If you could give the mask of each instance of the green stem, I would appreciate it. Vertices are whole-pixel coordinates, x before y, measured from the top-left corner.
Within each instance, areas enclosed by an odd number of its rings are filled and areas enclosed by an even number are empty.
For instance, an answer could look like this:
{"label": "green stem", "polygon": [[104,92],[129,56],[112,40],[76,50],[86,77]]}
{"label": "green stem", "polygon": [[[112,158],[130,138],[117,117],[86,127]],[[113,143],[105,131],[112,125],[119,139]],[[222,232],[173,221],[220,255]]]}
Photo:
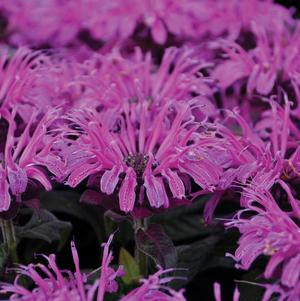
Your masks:
{"label": "green stem", "polygon": [[13,221],[11,220],[0,219],[1,229],[4,243],[7,247],[8,254],[11,259],[14,262],[12,263],[17,263],[19,262],[17,252],[17,243],[15,233],[14,224],[13,226]]}
{"label": "green stem", "polygon": [[[134,253],[135,259],[139,267],[139,270],[141,274],[141,276],[146,277],[148,274],[148,258],[146,254],[140,250],[137,246],[137,244],[135,244],[135,255]],[[147,218],[142,218],[135,221],[134,222],[134,227],[135,235],[139,229],[146,231],[148,226],[148,222]]]}

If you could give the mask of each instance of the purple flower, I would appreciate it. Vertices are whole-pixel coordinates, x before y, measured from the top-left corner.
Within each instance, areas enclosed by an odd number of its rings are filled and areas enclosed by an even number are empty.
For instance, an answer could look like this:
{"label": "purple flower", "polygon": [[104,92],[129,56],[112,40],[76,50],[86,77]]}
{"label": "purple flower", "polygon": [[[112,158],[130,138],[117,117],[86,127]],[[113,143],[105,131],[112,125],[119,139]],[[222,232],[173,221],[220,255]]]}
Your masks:
{"label": "purple flower", "polygon": [[99,281],[94,284],[94,288],[96,284],[98,287],[97,297],[97,301],[103,301],[105,292],[113,293],[117,291],[118,289],[118,285],[116,281],[115,280],[116,277],[119,277],[124,276],[124,271],[122,266],[119,266],[119,267],[116,271],[109,266],[113,259],[113,257],[112,253],[109,249],[109,247],[112,241],[113,237],[113,235],[111,235],[107,243],[103,244],[104,248],[102,260],[101,271],[101,273]]}
{"label": "purple flower", "polygon": [[[263,0],[264,1],[259,0],[239,1],[235,0],[221,1],[215,1],[211,0],[208,5],[210,14],[208,19],[206,16],[206,22],[202,25],[207,33],[209,33],[214,37],[226,36],[230,40],[235,40],[239,38],[243,38],[243,35],[253,31],[252,24],[255,23],[262,27],[270,34],[282,32],[288,27],[292,27],[295,23],[289,10],[280,5],[273,3],[273,1]],[[198,29],[201,33],[201,28]]]}
{"label": "purple flower", "polygon": [[[194,75],[201,64],[189,59],[186,53],[172,48],[167,50],[160,66],[156,72],[152,73],[149,55],[142,61],[140,52],[135,53],[137,62],[116,57],[113,61],[103,59],[102,70],[97,75],[97,70],[93,71],[95,76],[85,78],[81,83],[86,85],[88,90],[93,87],[97,94],[98,105],[95,110],[74,110],[67,116],[70,130],[65,132],[65,137],[72,136],[78,138],[66,140],[70,147],[61,147],[69,176],[66,182],[72,187],[77,186],[83,179],[98,173],[101,177],[99,184],[101,191],[109,195],[118,190],[121,210],[127,212],[132,211],[135,205],[144,204],[146,196],[151,208],[169,207],[169,195],[178,200],[187,196],[188,181],[194,180],[204,191],[210,192],[214,190],[223,171],[222,160],[216,160],[214,150],[221,156],[223,149],[221,143],[214,135],[214,125],[206,121],[212,109],[205,94],[208,90],[203,88],[203,80]],[[189,95],[193,90],[199,94],[196,98]],[[173,71],[169,74],[170,66],[173,62]]]}
{"label": "purple flower", "polygon": [[95,95],[82,88],[81,81],[82,76],[89,71],[83,62],[79,62],[70,51],[64,50],[55,50],[49,53],[47,60],[41,64],[36,72],[37,76],[34,85],[26,96],[30,102],[32,104],[40,110],[45,112],[50,108],[57,107],[67,112],[70,108],[84,107],[82,106],[96,107]]}
{"label": "purple flower", "polygon": [[[140,48],[136,48],[130,58],[124,58],[117,49],[106,55],[96,55],[92,58],[84,63],[82,75],[78,78],[74,80],[73,84],[81,85],[85,92],[85,98],[94,99],[94,105],[98,110],[102,107],[116,108],[119,105],[123,106],[125,102],[134,103],[140,99],[148,100],[149,102],[153,102],[155,106],[162,105],[168,101],[190,102],[196,106],[195,111],[199,110],[205,114],[212,114],[215,109],[209,101],[213,93],[211,86],[213,81],[201,75],[201,70],[207,67],[208,63],[196,58],[194,48],[188,49],[187,47],[179,48],[172,47],[166,49],[161,62],[158,66],[154,64],[154,60],[148,52],[145,56]],[[194,93],[194,97],[190,96]]]}
{"label": "purple flower", "polygon": [[167,188],[174,199],[183,199],[186,195],[185,179],[194,180],[205,192],[213,191],[219,181],[222,171],[222,166],[218,165],[211,156],[210,151],[218,142],[210,133],[205,131],[201,133],[197,130],[199,126],[194,124],[189,112],[190,107],[186,104],[178,105],[176,110],[169,102],[159,109],[152,108],[148,101],[141,101],[140,103],[130,104],[126,103],[121,114],[113,110],[108,110],[101,113],[80,110],[72,112],[70,119],[79,131],[70,130],[69,135],[77,135],[78,139],[72,142],[73,146],[70,150],[74,150],[68,156],[67,161],[69,175],[66,183],[75,188],[85,177],[101,172],[100,190],[107,194],[112,194],[120,184],[119,194],[120,210],[127,212],[132,211],[135,205],[143,203],[146,195],[150,206],[156,208],[169,207],[169,198]]}
{"label": "purple flower", "polygon": [[146,279],[141,280],[142,284],[141,286],[133,290],[128,294],[120,299],[120,301],[153,301],[157,300],[168,301],[186,301],[186,300],[183,294],[183,289],[177,292],[174,290],[166,286],[166,284],[174,279],[173,277],[169,277],[159,278],[164,274],[173,271],[173,269],[165,270],[159,269],[156,273],[150,276]]}
{"label": "purple flower", "polygon": [[[206,221],[210,223],[214,211],[221,199],[224,193],[229,189],[234,189],[237,185],[242,185],[249,183],[254,186],[266,189],[271,189],[273,185],[279,178],[282,174],[284,170],[284,160],[285,149],[280,153],[278,143],[276,149],[271,149],[272,141],[264,140],[260,136],[258,131],[242,117],[237,108],[233,110],[226,110],[223,122],[216,123],[216,130],[224,150],[222,153],[216,152],[214,157],[224,161],[221,165],[227,170],[222,173],[215,192],[205,206],[204,215]],[[285,148],[287,136],[285,135],[281,140],[282,147]],[[242,195],[240,202],[243,207],[247,201]],[[273,121],[272,119],[264,124],[273,127]],[[275,143],[281,137],[278,135],[274,141]],[[274,130],[281,132],[276,126]],[[201,191],[195,194],[201,194]]]}
{"label": "purple flower", "polygon": [[76,1],[42,0],[43,1],[35,0],[24,1],[20,0],[9,1],[5,0],[1,3],[0,8],[8,20],[8,26],[7,30],[10,34],[10,40],[13,44],[18,46],[27,45],[32,45],[37,46],[50,44],[57,47],[66,45],[74,40],[82,25],[82,21],[87,4],[83,1],[79,0]]}
{"label": "purple flower", "polygon": [[[115,271],[110,265],[114,257],[109,249],[114,235],[110,235],[108,241],[104,246],[100,276],[93,284],[87,284],[89,275],[85,274],[80,271],[79,258],[74,242],[71,243],[72,254],[75,267],[75,273],[68,270],[60,270],[56,263],[54,254],[47,256],[43,256],[48,261],[48,266],[40,263],[38,264],[21,265],[15,270],[18,274],[13,284],[7,283],[2,283],[0,291],[3,294],[12,293],[10,300],[28,301],[31,300],[46,301],[50,300],[65,301],[71,300],[86,301],[93,301],[91,300],[103,301],[106,293],[117,293],[118,289],[118,285],[115,278],[124,276],[123,266],[119,266]],[[173,269],[165,270],[159,269],[156,273],[152,275],[147,279],[143,279],[140,287],[134,289],[125,296],[121,297],[122,301],[162,300],[169,301],[185,301],[182,289],[178,292],[168,287],[166,284],[175,279],[174,277],[161,277],[164,275],[173,271]],[[31,291],[22,286],[18,283],[21,276],[25,276],[31,279],[35,283],[35,288]]]}
{"label": "purple flower", "polygon": [[7,31],[12,43],[18,45],[28,44],[33,45],[50,44],[55,47],[76,44],[79,33],[86,29],[95,39],[113,42],[126,39],[141,31],[140,36],[146,35],[148,29],[155,43],[164,44],[170,34],[178,40],[198,40],[202,37],[227,35],[232,39],[237,38],[242,30],[248,31],[252,20],[272,32],[273,29],[279,30],[287,24],[293,23],[290,12],[282,7],[269,1],[252,0],[243,2],[234,0],[229,0],[225,2],[212,0],[204,1],[188,0],[184,1],[176,0],[116,0],[110,1],[106,0],[66,1],[62,2],[58,0],[51,1],[47,0],[40,1],[34,0],[23,1],[19,0],[10,1],[6,0],[2,2],[0,8],[8,21]]}
{"label": "purple flower", "polygon": [[[286,193],[292,209],[290,212],[283,211],[277,204],[275,200],[269,191],[259,188],[255,188],[251,186],[244,188],[243,194],[248,200],[246,209],[240,211],[232,221],[227,223],[227,226],[233,226],[238,228],[241,234],[238,247],[233,258],[238,262],[237,266],[248,270],[257,257],[263,255],[270,257],[264,273],[264,278],[271,278],[280,275],[280,285],[286,288],[284,290],[295,290],[300,284],[300,271],[298,267],[300,264],[299,250],[300,244],[299,228],[294,219],[298,220],[300,217],[299,201],[295,199],[291,190],[283,181],[279,180],[278,182]],[[250,215],[249,219],[243,216]]]}
{"label": "purple flower", "polygon": [[264,95],[270,94],[275,86],[288,83],[294,89],[297,96],[299,95],[299,82],[298,77],[299,65],[296,60],[299,53],[299,26],[292,32],[288,28],[268,35],[267,30],[257,23],[253,23],[252,26],[256,42],[255,48],[249,50],[245,49],[237,43],[226,40],[217,42],[226,54],[226,58],[220,62],[212,72],[212,77],[216,78],[219,82],[220,87],[224,89],[238,82],[242,83],[246,80],[247,91],[250,95],[254,92]]}
{"label": "purple flower", "polygon": [[52,135],[46,135],[48,128],[57,117],[57,112],[54,110],[48,112],[44,117],[40,119],[37,112],[33,112],[28,123],[21,127],[16,120],[18,112],[17,107],[6,118],[4,122],[8,123],[7,133],[2,142],[0,172],[0,192],[1,198],[0,211],[7,211],[10,205],[12,196],[16,198],[17,202],[21,200],[21,194],[25,192],[29,182],[33,180],[40,183],[47,190],[51,190],[51,184],[46,173],[43,171],[44,159],[47,155],[47,149],[46,144],[51,143]]}
{"label": "purple flower", "polygon": [[[89,28],[93,36],[99,39],[110,40],[122,40],[132,36],[137,28],[141,30],[145,27],[150,30],[151,35],[154,41],[159,44],[164,44],[167,40],[169,36],[173,36],[178,40],[186,40],[197,41],[211,35],[212,37],[226,35],[233,39],[237,38],[242,30],[249,31],[251,27],[250,24],[254,21],[270,31],[274,29],[283,30],[284,26],[293,24],[294,22],[289,11],[278,5],[276,5],[269,1],[260,1],[256,0],[244,2],[233,0],[224,2],[211,0],[207,1],[201,1],[189,0],[185,1],[175,0],[152,1],[144,0],[143,1],[133,0],[119,1],[121,0],[109,1],[105,0],[99,5],[99,1],[91,1],[90,18],[86,18],[85,27]],[[273,19],[276,15],[276,21]],[[143,30],[141,34],[145,34]]]}
{"label": "purple flower", "polygon": [[[87,284],[87,280],[89,276],[80,271],[79,260],[78,254],[74,242],[71,242],[71,247],[75,269],[74,273],[68,270],[60,270],[56,263],[56,256],[52,254],[48,256],[42,255],[48,261],[48,266],[40,263],[37,264],[21,265],[16,270],[18,275],[15,280],[14,284],[6,283],[2,283],[0,293],[4,294],[9,293],[13,293],[9,300],[30,301],[28,300],[48,301],[52,300],[63,301],[73,300],[84,301],[92,301],[97,297],[97,301],[103,301],[105,291],[111,293],[118,290],[118,286],[115,278],[125,275],[121,266],[116,271],[109,267],[112,260],[112,255],[109,249],[113,236],[111,235],[107,243],[104,244],[104,250],[102,262],[100,279],[95,281],[92,285]],[[31,279],[34,283],[36,287],[31,291],[18,284],[20,276],[25,276]]]}
{"label": "purple flower", "polygon": [[271,152],[266,148],[266,144],[259,136],[252,125],[248,124],[244,118],[240,114],[237,108],[231,111],[226,111],[226,116],[224,122],[217,124],[217,132],[222,137],[228,151],[231,161],[229,166],[230,168],[224,174],[224,178],[220,181],[219,186],[225,189],[229,187],[229,186],[235,178],[238,182],[245,183],[250,177],[254,177],[259,171],[264,170],[266,171],[273,170],[274,159]]}
{"label": "purple flower", "polygon": [[33,52],[25,48],[19,48],[15,53],[11,54],[7,51],[1,51],[0,58],[0,116],[6,116],[13,107],[17,106],[23,106],[23,109],[19,113],[24,120],[28,120],[31,116],[27,112],[31,110],[26,105],[31,102],[29,95],[34,86],[36,80],[38,76],[37,67],[39,64],[41,58],[39,52]]}

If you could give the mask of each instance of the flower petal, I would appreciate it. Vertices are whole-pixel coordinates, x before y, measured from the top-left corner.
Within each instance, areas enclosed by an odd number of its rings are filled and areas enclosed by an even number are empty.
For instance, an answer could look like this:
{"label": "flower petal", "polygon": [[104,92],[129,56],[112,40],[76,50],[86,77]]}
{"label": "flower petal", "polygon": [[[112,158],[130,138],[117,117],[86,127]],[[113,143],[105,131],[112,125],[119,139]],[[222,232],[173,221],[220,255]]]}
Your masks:
{"label": "flower petal", "polygon": [[83,164],[71,173],[66,183],[72,187],[75,187],[88,176],[95,173],[101,169],[101,165],[100,165],[96,163],[94,164],[90,164],[86,163],[87,164]]}
{"label": "flower petal", "polygon": [[167,36],[167,32],[165,27],[162,21],[160,20],[156,20],[153,25],[152,28],[151,33],[153,38],[155,42],[159,44],[163,44],[166,42]]}
{"label": "flower petal", "polygon": [[149,202],[152,207],[158,208],[162,206],[166,208],[169,206],[169,202],[165,189],[163,182],[161,178],[158,178],[151,174],[147,174],[144,179],[144,185],[146,188],[146,192]]}
{"label": "flower petal", "polygon": [[119,195],[120,209],[125,212],[129,212],[133,210],[134,205],[136,196],[135,189],[137,183],[136,179],[136,175],[133,169],[129,168],[126,173],[125,179],[123,181],[120,190]]}
{"label": "flower petal", "polygon": [[116,165],[110,170],[105,171],[101,179],[100,183],[100,187],[101,191],[109,195],[113,193],[117,184],[118,184],[120,174],[123,170],[122,166],[116,166]]}
{"label": "flower petal", "polygon": [[184,185],[182,181],[176,172],[174,172],[170,169],[165,170],[167,171],[162,171],[162,175],[168,180],[169,186],[174,197],[180,199],[182,199],[185,195],[185,189]]}
{"label": "flower petal", "polygon": [[22,193],[25,192],[27,186],[28,180],[28,178],[25,170],[16,165],[13,169],[9,168],[8,169],[8,176],[9,184],[12,194],[17,195]]}

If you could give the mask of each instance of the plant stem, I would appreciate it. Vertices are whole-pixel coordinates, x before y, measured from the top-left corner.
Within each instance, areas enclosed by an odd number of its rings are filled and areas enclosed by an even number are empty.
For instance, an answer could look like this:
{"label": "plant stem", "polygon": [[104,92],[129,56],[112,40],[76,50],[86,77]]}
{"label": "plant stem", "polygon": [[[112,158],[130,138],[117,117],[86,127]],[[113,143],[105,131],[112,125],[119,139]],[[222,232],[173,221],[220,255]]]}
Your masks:
{"label": "plant stem", "polygon": [[[146,277],[148,274],[148,259],[147,255],[138,248],[137,243],[135,243],[135,252],[134,256],[137,263],[139,267],[139,270],[141,274],[141,276]],[[134,221],[134,228],[135,234],[137,233],[139,229],[146,231],[148,226],[148,222],[147,218],[141,218]]]}
{"label": "plant stem", "polygon": [[3,239],[3,241],[7,248],[8,254],[8,255],[11,259],[13,263],[18,263],[17,247],[17,243],[15,233],[14,224],[13,226],[13,221],[11,220],[0,219],[1,228]]}

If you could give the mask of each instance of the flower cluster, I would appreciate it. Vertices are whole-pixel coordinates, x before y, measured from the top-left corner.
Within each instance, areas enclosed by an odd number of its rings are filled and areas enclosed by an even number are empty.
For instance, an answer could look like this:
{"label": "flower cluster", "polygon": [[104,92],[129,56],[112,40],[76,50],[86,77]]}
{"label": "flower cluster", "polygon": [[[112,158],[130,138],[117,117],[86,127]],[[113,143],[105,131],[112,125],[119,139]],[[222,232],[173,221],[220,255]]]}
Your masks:
{"label": "flower cluster", "polygon": [[[51,190],[53,186],[79,192],[82,202],[102,206],[118,219],[128,220],[135,226],[144,219],[180,206],[188,206],[200,196],[204,196],[204,221],[209,224],[219,203],[232,201],[239,210],[226,217],[225,227],[238,229],[240,236],[235,254],[231,256],[239,269],[251,270],[258,258],[267,259],[260,285],[265,288],[264,301],[277,297],[282,301],[300,301],[300,236],[299,232],[300,120],[300,24],[294,15],[295,9],[288,9],[269,0],[51,0],[2,0],[0,7],[0,219],[16,204],[19,209],[28,204],[33,190],[36,197],[41,190]],[[100,276],[93,284],[87,275],[80,270],[77,252],[73,242],[71,246],[76,272],[59,270],[54,255],[45,256],[48,264],[19,265],[15,284],[2,284],[1,292],[13,300],[93,300],[102,301],[107,293],[115,294],[121,301],[156,300],[184,301],[183,289],[176,292],[167,285],[174,277],[165,276],[177,267],[164,267],[142,281],[141,286],[120,292],[117,277],[124,277],[122,267],[112,268],[112,235],[104,246]],[[19,281],[20,274],[29,277],[34,283],[35,289],[24,288]],[[136,244],[139,231],[147,234],[147,226],[134,229]],[[221,300],[220,286],[215,283],[215,299]],[[5,240],[3,246],[9,254],[13,246]],[[233,300],[239,300],[239,293],[236,289]],[[147,249],[144,253],[154,259],[154,255]],[[164,244],[161,238],[155,244]],[[141,250],[136,247],[136,257]],[[6,238],[5,228],[1,235]]]}
{"label": "flower cluster", "polygon": [[237,0],[221,1],[210,0],[204,1],[188,0],[184,1],[176,0],[125,0],[103,1],[89,0],[63,1],[42,1],[3,0],[0,7],[3,16],[8,22],[5,33],[13,45],[51,45],[56,47],[77,45],[85,34],[96,40],[118,43],[136,35],[143,37],[149,33],[155,43],[164,44],[173,36],[177,40],[199,40],[208,36],[213,37],[226,36],[231,39],[237,39],[242,31],[252,31],[251,25],[253,21],[269,31],[278,30],[283,30],[285,24],[291,25],[293,20],[290,12],[282,7],[266,0],[235,1]]}
{"label": "flower cluster", "polygon": [[[118,289],[118,284],[116,278],[124,276],[123,266],[119,266],[116,270],[110,266],[112,264],[113,256],[110,246],[114,235],[111,235],[106,243],[103,244],[103,250],[102,263],[100,269],[100,277],[93,283],[89,284],[89,278],[92,274],[85,274],[80,271],[79,258],[74,242],[72,240],[71,247],[75,269],[74,273],[68,270],[60,270],[56,262],[56,256],[52,254],[48,256],[42,255],[48,261],[48,266],[41,263],[25,265],[20,265],[16,270],[18,276],[13,284],[9,283],[2,283],[0,293],[4,294],[8,293],[12,293],[9,300],[28,301],[32,300],[45,301],[69,301],[73,300],[84,301],[93,301],[91,300],[103,301],[106,293],[115,293]],[[141,286],[135,289],[120,299],[122,301],[155,300],[159,299],[169,301],[185,301],[182,290],[178,292],[163,285],[173,280],[173,277],[161,277],[166,274],[174,270],[165,270],[159,269],[156,273],[141,281]],[[34,282],[35,288],[30,291],[19,283],[21,277],[26,277]]]}

